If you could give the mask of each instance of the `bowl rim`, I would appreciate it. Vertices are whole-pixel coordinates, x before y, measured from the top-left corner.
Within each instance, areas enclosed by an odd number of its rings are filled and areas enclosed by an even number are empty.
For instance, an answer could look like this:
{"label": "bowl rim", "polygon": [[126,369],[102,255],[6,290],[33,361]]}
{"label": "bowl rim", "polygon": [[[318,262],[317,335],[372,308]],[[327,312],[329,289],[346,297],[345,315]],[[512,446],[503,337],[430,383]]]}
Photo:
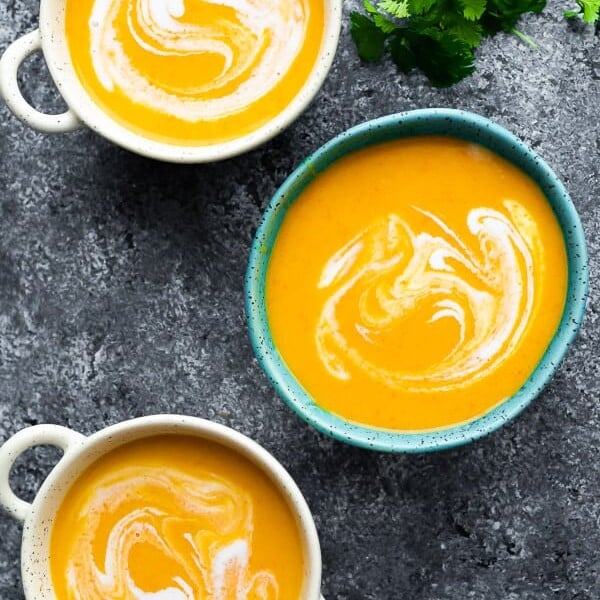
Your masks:
{"label": "bowl rim", "polygon": [[[494,431],[520,414],[537,396],[549,382],[576,336],[584,316],[589,282],[589,268],[583,228],[574,205],[558,176],[532,149],[502,126],[478,114],[462,110],[443,108],[428,108],[392,114],[362,123],[336,136],[303,161],[275,192],[264,213],[252,243],[245,282],[246,313],[251,343],[259,363],[279,395],[304,421],[330,437],[363,448],[387,452],[424,452],[447,449],[466,444]],[[568,262],[568,284],[564,311],[559,325],[542,358],[520,390],[481,416],[460,424],[436,430],[410,431],[387,430],[351,422],[318,406],[297,380],[277,350],[270,333],[266,312],[264,286],[271,250],[287,210],[305,187],[333,162],[351,152],[370,145],[399,138],[436,134],[463,139],[483,145],[521,169],[537,183],[550,203],[563,232]]]}

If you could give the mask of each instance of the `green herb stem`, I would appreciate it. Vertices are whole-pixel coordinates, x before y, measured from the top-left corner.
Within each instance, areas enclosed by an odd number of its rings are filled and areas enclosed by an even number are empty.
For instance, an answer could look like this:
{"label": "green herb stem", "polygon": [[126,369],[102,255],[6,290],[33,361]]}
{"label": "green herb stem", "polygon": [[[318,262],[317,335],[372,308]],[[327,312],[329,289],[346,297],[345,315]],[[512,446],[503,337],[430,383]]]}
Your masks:
{"label": "green herb stem", "polygon": [[528,36],[516,28],[514,26],[510,31],[510,32],[518,37],[523,41],[528,44],[531,48],[536,50],[540,48],[539,47],[537,43],[532,39]]}

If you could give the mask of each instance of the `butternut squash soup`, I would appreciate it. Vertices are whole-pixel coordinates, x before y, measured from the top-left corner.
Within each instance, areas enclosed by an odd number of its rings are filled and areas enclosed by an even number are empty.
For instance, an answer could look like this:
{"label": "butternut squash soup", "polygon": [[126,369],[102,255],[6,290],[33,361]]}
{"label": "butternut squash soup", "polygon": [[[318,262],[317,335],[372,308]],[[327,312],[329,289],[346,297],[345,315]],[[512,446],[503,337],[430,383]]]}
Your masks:
{"label": "butternut squash soup", "polygon": [[280,113],[298,94],[315,65],[322,41],[324,25],[324,0],[66,0],[66,36],[73,65],[85,89],[110,116],[135,132],[156,140],[178,144],[201,145],[227,141],[254,131]]}
{"label": "butternut squash soup", "polygon": [[341,158],[317,177],[289,207],[272,249],[266,280],[266,302],[269,325],[275,345],[290,370],[318,405],[346,420],[378,428],[406,431],[446,428],[479,417],[518,391],[538,364],[558,327],[565,304],[568,268],[563,234],[551,207],[538,186],[518,168],[479,145],[448,137],[423,136],[374,145]]}
{"label": "butternut squash soup", "polygon": [[99,459],[71,487],[57,513],[51,535],[50,565],[53,585],[58,600],[280,600],[301,600],[303,591],[304,561],[301,535],[292,512],[273,482],[257,467],[235,452],[215,443],[185,436],[164,435],[125,444]]}

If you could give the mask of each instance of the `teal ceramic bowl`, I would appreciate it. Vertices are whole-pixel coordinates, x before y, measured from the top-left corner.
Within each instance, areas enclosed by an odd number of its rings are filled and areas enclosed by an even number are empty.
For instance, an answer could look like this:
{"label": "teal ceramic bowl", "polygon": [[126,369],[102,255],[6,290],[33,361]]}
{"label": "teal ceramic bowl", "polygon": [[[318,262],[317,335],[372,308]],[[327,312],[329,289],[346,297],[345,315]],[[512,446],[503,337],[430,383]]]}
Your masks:
{"label": "teal ceramic bowl", "polygon": [[[304,161],[289,177],[274,195],[264,214],[252,246],[246,278],[246,308],[251,341],[259,362],[279,394],[300,417],[320,431],[338,440],[368,449],[391,452],[421,452],[445,449],[467,443],[495,430],[515,417],[538,395],[551,378],[575,337],[583,318],[588,286],[588,268],[586,246],[580,219],[563,185],[547,164],[522,142],[498,124],[472,113],[447,109],[425,109],[391,115],[358,125],[333,139]],[[559,327],[538,366],[518,392],[484,415],[466,423],[434,431],[404,432],[374,428],[350,422],[319,407],[287,367],[271,337],[265,302],[265,282],[271,251],[288,208],[311,182],[334,162],[347,154],[370,145],[391,140],[421,135],[446,135],[477,143],[500,155],[529,175],[539,186],[546,196],[555,213],[563,231],[568,257],[568,285],[566,305]]]}

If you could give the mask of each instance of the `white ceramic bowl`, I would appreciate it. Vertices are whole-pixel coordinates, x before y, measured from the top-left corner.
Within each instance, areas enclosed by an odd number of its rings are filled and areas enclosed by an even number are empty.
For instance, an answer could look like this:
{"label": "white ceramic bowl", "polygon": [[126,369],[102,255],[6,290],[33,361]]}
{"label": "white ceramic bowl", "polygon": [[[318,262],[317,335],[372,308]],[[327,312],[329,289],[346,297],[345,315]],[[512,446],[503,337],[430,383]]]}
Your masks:
{"label": "white ceramic bowl", "polygon": [[[159,415],[130,420],[106,428],[88,437],[67,428],[55,425],[38,425],[21,430],[0,447],[0,504],[13,516],[24,523],[21,562],[23,586],[27,600],[58,600],[52,588],[49,564],[50,535],[55,514],[71,485],[91,463],[115,448],[128,442],[152,436],[170,434],[190,435],[218,443],[231,449],[248,459],[269,476],[286,500],[297,520],[304,547],[305,566],[304,591],[300,600],[323,600],[320,594],[322,563],[317,533],[311,513],[300,491],[288,473],[276,459],[254,441],[227,427],[198,418],[172,415]],[[29,448],[43,444],[54,445],[64,450],[64,455],[42,485],[32,504],[19,499],[10,488],[9,481],[10,470],[16,459]]]}
{"label": "white ceramic bowl", "polygon": [[[109,116],[93,99],[82,85],[75,71],[69,54],[65,32],[65,0],[41,0],[39,29],[15,41],[6,51],[0,60],[0,95],[14,114],[27,125],[42,132],[53,133],[74,131],[84,123],[96,132],[121,146],[139,154],[161,160],[179,163],[199,163],[216,161],[243,153],[265,142],[282,131],[300,115],[318,92],[331,66],[337,46],[342,16],[342,0],[325,0],[325,27],[320,51],[314,67],[300,92],[284,110],[257,130],[227,142],[201,146],[188,146],[165,143],[147,138],[128,129]],[[56,84],[70,110],[59,115],[43,114],[31,106],[23,97],[18,87],[17,74],[19,67],[28,56],[41,50]]]}

